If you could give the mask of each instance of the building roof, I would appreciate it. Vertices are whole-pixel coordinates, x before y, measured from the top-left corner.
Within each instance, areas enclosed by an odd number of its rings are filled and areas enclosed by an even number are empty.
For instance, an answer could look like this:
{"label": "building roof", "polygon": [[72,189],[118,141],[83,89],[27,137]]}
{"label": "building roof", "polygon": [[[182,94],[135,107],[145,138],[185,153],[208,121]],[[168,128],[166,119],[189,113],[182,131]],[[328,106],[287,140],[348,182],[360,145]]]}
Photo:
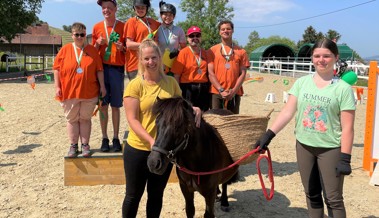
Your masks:
{"label": "building roof", "polygon": [[[354,58],[354,52],[350,47],[345,44],[337,44],[339,54],[339,58],[343,60],[350,60]],[[297,55],[297,57],[311,57],[311,51],[314,44],[312,43],[307,43],[301,46]]]}
{"label": "building roof", "polygon": [[[42,45],[58,45],[58,46],[62,45],[62,37],[59,35],[51,35],[49,29],[49,25],[46,23],[41,23],[43,24],[39,24],[32,26],[27,27],[24,33],[19,34],[14,38],[11,41],[12,44],[22,44],[26,45],[28,44],[33,45],[31,44]],[[4,38],[0,39],[5,42],[8,42]]]}
{"label": "building roof", "polygon": [[269,45],[261,46],[250,53],[250,60],[260,60],[261,57],[293,57],[296,55],[295,54],[292,48],[291,49],[288,45],[282,44],[271,44]]}

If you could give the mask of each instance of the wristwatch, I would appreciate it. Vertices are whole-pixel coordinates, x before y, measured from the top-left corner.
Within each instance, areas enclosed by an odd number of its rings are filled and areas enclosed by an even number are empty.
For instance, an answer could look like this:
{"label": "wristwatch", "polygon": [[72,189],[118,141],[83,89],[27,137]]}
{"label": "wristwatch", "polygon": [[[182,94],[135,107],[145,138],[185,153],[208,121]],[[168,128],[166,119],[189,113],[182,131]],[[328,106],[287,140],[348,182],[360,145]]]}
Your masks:
{"label": "wristwatch", "polygon": [[225,91],[225,89],[221,87],[218,91],[219,91],[220,94]]}

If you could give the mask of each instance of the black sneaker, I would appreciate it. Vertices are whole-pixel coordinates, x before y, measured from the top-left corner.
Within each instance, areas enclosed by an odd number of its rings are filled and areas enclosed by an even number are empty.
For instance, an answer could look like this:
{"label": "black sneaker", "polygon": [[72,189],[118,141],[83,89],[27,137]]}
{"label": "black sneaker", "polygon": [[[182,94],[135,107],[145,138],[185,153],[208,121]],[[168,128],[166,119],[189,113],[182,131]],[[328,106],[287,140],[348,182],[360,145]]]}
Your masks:
{"label": "black sneaker", "polygon": [[108,138],[104,138],[102,139],[101,150],[103,152],[108,152],[110,151],[109,140]]}
{"label": "black sneaker", "polygon": [[112,140],[112,142],[114,151],[116,152],[120,152],[122,149],[120,142],[120,140],[115,138]]}

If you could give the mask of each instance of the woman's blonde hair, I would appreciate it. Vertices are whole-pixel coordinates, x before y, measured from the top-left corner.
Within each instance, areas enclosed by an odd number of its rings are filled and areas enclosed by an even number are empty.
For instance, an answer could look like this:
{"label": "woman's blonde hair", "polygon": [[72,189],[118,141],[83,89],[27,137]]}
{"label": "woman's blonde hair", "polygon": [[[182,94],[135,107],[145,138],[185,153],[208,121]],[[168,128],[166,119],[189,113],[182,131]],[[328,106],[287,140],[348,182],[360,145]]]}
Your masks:
{"label": "woman's blonde hair", "polygon": [[153,48],[156,53],[157,53],[159,57],[158,64],[158,68],[159,72],[163,77],[164,79],[165,74],[163,69],[162,56],[161,52],[157,44],[151,39],[144,39],[141,43],[139,47],[138,54],[139,58],[138,69],[138,75],[142,76],[142,75],[145,70],[145,66],[141,63],[143,63],[142,56],[142,50],[145,48]]}

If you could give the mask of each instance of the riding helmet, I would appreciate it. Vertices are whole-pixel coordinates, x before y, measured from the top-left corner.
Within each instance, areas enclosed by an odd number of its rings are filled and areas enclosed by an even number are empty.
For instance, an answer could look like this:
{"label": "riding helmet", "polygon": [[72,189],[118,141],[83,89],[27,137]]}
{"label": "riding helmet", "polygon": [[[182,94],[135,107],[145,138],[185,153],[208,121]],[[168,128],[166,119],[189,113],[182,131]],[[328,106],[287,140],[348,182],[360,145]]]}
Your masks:
{"label": "riding helmet", "polygon": [[166,4],[168,3],[161,5],[160,10],[160,14],[165,13],[172,13],[175,17],[176,13],[176,9],[174,5],[170,4]]}
{"label": "riding helmet", "polygon": [[133,6],[146,6],[147,8],[151,7],[151,5],[150,0],[133,0]]}

